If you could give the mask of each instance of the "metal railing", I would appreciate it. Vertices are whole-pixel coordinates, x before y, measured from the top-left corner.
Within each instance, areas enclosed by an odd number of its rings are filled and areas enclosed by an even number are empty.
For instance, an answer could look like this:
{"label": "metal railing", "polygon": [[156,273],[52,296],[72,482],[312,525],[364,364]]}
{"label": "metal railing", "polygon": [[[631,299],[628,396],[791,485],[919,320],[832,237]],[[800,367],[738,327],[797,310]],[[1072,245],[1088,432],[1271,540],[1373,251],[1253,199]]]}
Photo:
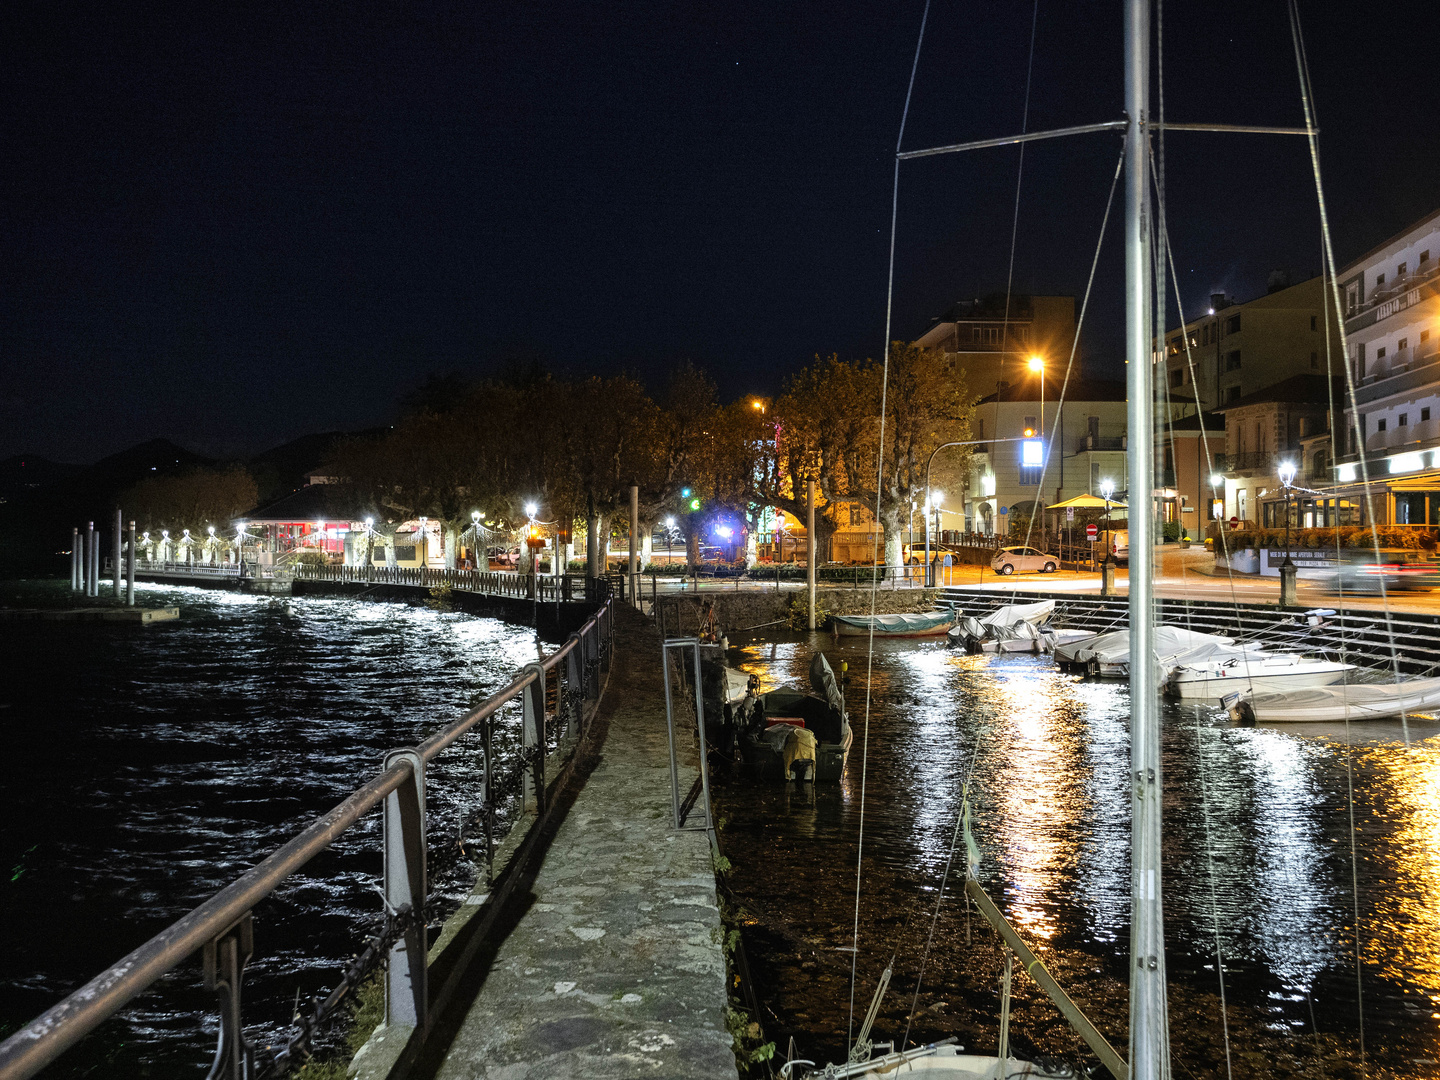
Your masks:
{"label": "metal railing", "polygon": [[[315,1011],[280,1048],[261,1061],[241,1028],[240,981],[253,946],[251,910],[370,811],[383,806],[383,889],[386,912],[385,929],[368,943],[374,966],[386,961],[386,1026],[422,1032],[448,998],[465,965],[456,963],[433,999],[428,979],[426,898],[428,890],[425,791],[427,765],[466,734],[479,728],[484,773],[478,793],[487,867],[494,867],[496,805],[504,797],[518,797],[522,813],[534,811],[525,830],[528,841],[547,806],[547,746],[556,742],[557,781],[596,712],[609,669],[613,643],[614,602],[608,602],[558,649],[540,662],[528,664],[510,684],[415,747],[394,750],[385,756],[382,771],[242,876],[114,964],[0,1044],[0,1080],[20,1080],[35,1075],[167,973],[198,953],[203,956],[204,984],[220,996],[220,1035],[210,1080],[280,1076],[302,1063],[327,1003],[337,1007],[346,995],[338,989],[315,1003]],[[502,707],[518,698],[523,706],[522,751],[507,775],[498,774],[493,752],[492,720]],[[506,890],[496,889],[490,895],[491,909],[503,901]]]}
{"label": "metal railing", "polygon": [[554,575],[423,567],[354,566],[296,564],[292,569],[294,580],[383,585],[397,585],[434,588],[447,585],[454,589],[516,599],[537,599],[542,602],[603,601],[585,575],[571,574]]}

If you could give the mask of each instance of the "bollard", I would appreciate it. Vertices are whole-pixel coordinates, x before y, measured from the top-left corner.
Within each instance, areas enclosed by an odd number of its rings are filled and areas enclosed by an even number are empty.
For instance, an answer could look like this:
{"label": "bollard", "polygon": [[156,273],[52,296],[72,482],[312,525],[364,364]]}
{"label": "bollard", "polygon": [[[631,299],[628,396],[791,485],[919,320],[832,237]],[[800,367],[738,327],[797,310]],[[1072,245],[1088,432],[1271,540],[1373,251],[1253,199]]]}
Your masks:
{"label": "bollard", "polygon": [[1287,557],[1279,567],[1280,585],[1280,607],[1292,607],[1297,605],[1297,568],[1291,560],[1287,550]]}
{"label": "bollard", "polygon": [[136,532],[136,523],[132,519],[129,523],[129,558],[127,562],[126,575],[127,606],[134,607],[135,595],[135,580],[137,555]]}
{"label": "bollard", "polygon": [[1101,597],[1112,597],[1115,593],[1115,564],[1107,558],[1100,565],[1101,577]]}
{"label": "bollard", "polygon": [[[416,750],[399,750],[388,753],[383,761],[385,770],[404,760],[411,764],[411,775],[385,798],[383,827],[385,902],[391,913],[407,905],[418,912],[423,906],[427,888],[424,760]],[[422,917],[391,947],[386,974],[386,1024],[423,1028],[427,1021],[427,933]]]}
{"label": "bollard", "polygon": [[78,527],[72,527],[71,560],[71,592],[79,591],[81,578],[80,569],[80,561],[81,555],[79,546],[80,540]]}
{"label": "bollard", "polygon": [[86,554],[86,565],[85,569],[86,581],[85,596],[98,596],[96,577],[97,563],[96,559],[98,535],[95,529],[93,521],[87,523]]}
{"label": "bollard", "polygon": [[115,528],[112,546],[112,590],[113,598],[118,602],[122,597],[122,573],[121,569],[123,524],[121,508],[117,507],[115,513]]}

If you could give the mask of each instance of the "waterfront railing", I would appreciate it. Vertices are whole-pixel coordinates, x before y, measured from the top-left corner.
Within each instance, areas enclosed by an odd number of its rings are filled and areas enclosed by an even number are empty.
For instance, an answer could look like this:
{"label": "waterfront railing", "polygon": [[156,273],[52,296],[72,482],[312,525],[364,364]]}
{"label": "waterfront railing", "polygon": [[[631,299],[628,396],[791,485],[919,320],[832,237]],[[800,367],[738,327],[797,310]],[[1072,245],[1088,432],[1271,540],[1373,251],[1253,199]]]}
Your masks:
{"label": "waterfront railing", "polygon": [[[505,843],[513,869],[539,837],[556,791],[562,785],[597,709],[607,681],[614,639],[614,601],[607,601],[564,645],[540,661],[526,665],[510,684],[418,745],[388,752],[382,771],[242,876],[0,1043],[0,1080],[20,1080],[37,1074],[170,971],[200,954],[205,986],[219,997],[219,1040],[209,1080],[254,1080],[285,1075],[307,1059],[314,1035],[373,968],[385,966],[387,1041],[413,1048],[449,998],[519,874],[507,873],[492,883],[485,910],[491,914],[466,941],[461,954],[432,987],[427,938],[431,919],[425,790],[428,765],[469,732],[478,734],[483,768],[477,799],[487,875],[494,873],[500,803],[514,799],[520,811]],[[371,811],[383,809],[383,924],[325,997],[318,997],[284,1043],[262,1050],[245,1040],[241,1012],[241,978],[254,946],[252,910]],[[512,701],[522,708],[521,752],[503,773],[493,754],[494,719]]]}
{"label": "waterfront railing", "polygon": [[600,601],[596,583],[603,583],[607,579],[590,579],[580,574],[520,574],[512,572],[430,567],[404,567],[295,564],[292,569],[294,580],[437,588],[444,586],[464,591],[520,599],[536,599],[542,602]]}

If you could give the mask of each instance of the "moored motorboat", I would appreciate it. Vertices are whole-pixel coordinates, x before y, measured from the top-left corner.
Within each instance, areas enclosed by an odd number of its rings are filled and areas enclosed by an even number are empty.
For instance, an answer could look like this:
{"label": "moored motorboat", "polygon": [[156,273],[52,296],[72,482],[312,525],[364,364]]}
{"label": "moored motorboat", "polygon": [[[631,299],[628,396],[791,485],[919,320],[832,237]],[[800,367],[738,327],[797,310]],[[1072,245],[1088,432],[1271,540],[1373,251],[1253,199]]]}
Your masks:
{"label": "moored motorboat", "polygon": [[1219,699],[1237,691],[1264,692],[1297,690],[1330,685],[1343,679],[1356,666],[1341,662],[1289,653],[1273,654],[1260,652],[1220,655],[1179,665],[1170,673],[1166,689],[1180,698],[1198,698]]}
{"label": "moored motorboat", "polygon": [[730,710],[742,759],[752,772],[765,779],[840,781],[853,737],[845,707],[843,693],[823,653],[816,653],[809,668],[810,690],[783,686],[760,694],[757,677],[749,675],[744,695]]}
{"label": "moored motorboat", "polygon": [[947,633],[959,617],[959,609],[947,609],[919,614],[899,614],[848,616],[831,615],[832,629],[837,636],[873,636],[877,638],[895,638],[941,636]]}
{"label": "moored motorboat", "polygon": [[1389,719],[1413,714],[1440,715],[1440,677],[1386,682],[1367,682],[1237,696],[1235,700],[1222,699],[1234,719],[1247,723],[1327,723]]}
{"label": "moored motorboat", "polygon": [[[1128,678],[1130,670],[1130,633],[1128,629],[1107,632],[1057,646],[1054,651],[1055,660],[1063,669],[1076,669],[1105,678]],[[1154,627],[1155,657],[1163,679],[1174,667],[1210,655],[1220,648],[1233,647],[1236,639],[1227,636],[1202,633],[1175,626],[1162,625]],[[1248,650],[1259,646],[1241,646],[1240,650]]]}
{"label": "moored motorboat", "polygon": [[964,644],[969,652],[1038,652],[1047,651],[1040,628],[1046,624],[1053,613],[1055,601],[1049,600],[1032,604],[1016,605],[1004,605],[982,618],[966,617],[948,630],[948,635],[955,644]]}

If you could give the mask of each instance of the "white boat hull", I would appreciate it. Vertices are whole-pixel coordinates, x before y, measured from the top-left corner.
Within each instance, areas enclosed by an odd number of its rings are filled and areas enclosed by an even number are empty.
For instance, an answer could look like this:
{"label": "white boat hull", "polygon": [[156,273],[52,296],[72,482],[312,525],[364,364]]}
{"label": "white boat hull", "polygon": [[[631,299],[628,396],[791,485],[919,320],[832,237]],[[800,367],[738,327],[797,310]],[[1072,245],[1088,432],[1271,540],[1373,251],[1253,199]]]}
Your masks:
{"label": "white boat hull", "polygon": [[1440,715],[1440,677],[1389,683],[1381,682],[1322,687],[1286,692],[1258,694],[1233,706],[1231,712],[1259,723],[1322,723],[1353,722],[1390,719],[1413,714]]}
{"label": "white boat hull", "polygon": [[1178,671],[1173,674],[1169,684],[1173,692],[1183,699],[1208,699],[1217,700],[1237,691],[1255,693],[1287,692],[1331,685],[1342,680],[1348,671],[1354,670],[1354,665],[1325,665],[1266,671],[1262,665],[1251,665],[1247,671],[1242,665],[1223,673],[1215,672],[1202,675]]}

